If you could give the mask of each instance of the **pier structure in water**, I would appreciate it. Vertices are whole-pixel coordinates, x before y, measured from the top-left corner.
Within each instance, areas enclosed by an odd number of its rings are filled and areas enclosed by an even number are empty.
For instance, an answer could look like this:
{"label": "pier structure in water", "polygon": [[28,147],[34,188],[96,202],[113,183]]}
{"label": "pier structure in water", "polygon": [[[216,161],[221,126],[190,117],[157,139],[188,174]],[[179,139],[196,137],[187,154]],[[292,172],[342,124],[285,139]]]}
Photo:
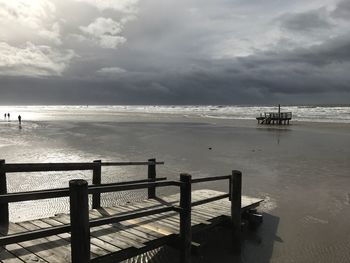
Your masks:
{"label": "pier structure in water", "polygon": [[258,124],[275,125],[289,125],[292,118],[292,112],[281,112],[281,108],[279,103],[278,108],[278,112],[269,112],[261,113],[260,116],[256,117]]}

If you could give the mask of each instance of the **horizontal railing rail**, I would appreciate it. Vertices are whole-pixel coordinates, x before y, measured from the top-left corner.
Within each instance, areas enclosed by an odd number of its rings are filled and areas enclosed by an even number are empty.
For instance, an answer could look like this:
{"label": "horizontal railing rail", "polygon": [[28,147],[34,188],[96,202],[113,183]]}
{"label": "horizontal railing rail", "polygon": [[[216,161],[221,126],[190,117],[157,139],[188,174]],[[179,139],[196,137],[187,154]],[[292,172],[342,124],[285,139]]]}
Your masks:
{"label": "horizontal railing rail", "polygon": [[98,163],[90,162],[85,162],[83,163],[7,163],[3,165],[0,169],[4,172],[9,173],[29,172],[60,171],[64,171],[87,170],[91,170],[100,165]]}
{"label": "horizontal railing rail", "polygon": [[193,202],[191,204],[192,207],[196,206],[201,205],[212,202],[223,199],[231,197],[230,196],[230,194],[224,194],[222,195],[216,196],[200,200]]}
{"label": "horizontal railing rail", "polygon": [[97,219],[90,220],[90,224],[89,222],[90,227],[95,227],[107,224],[117,223],[122,221],[134,219],[157,214],[173,211],[176,211],[173,206],[169,206],[167,207],[159,208],[145,211],[132,213],[128,214],[112,216],[105,217]]}
{"label": "horizontal railing rail", "polygon": [[52,227],[45,229],[34,230],[13,234],[4,236],[0,236],[0,246],[4,246],[10,244],[22,242],[31,240],[45,237],[64,233],[72,231],[71,230],[71,226],[69,225],[65,225],[61,226]]}
{"label": "horizontal railing rail", "polygon": [[[12,193],[0,195],[0,203],[7,203],[28,201],[46,199],[65,197],[69,197],[69,188],[55,188],[57,189],[52,189],[32,191]],[[124,185],[128,191],[133,189],[129,189],[130,185],[135,185],[136,189],[147,188],[154,185],[148,178],[143,180],[139,180],[123,182],[106,184],[102,184],[98,186],[99,187],[90,185],[88,188],[91,189],[91,194],[96,193],[103,193],[105,188],[107,192],[113,191],[113,187],[118,187],[115,191],[123,191]],[[164,177],[156,178],[155,181],[164,181],[168,178]],[[176,185],[179,183],[174,181],[172,185]],[[150,184],[145,185],[148,181]],[[141,182],[144,184],[140,186]],[[102,185],[102,187],[99,191],[99,189]]]}
{"label": "horizontal railing rail", "polygon": [[225,175],[227,176],[218,176],[206,177],[193,179],[192,178],[191,183],[199,183],[213,181],[223,180],[230,179],[230,175]]}
{"label": "horizontal railing rail", "polygon": [[264,115],[265,117],[274,118],[292,118],[292,112],[279,112],[281,113],[275,112],[265,112]]}
{"label": "horizontal railing rail", "polygon": [[104,166],[130,166],[145,165],[149,165],[151,163],[159,165],[163,165],[166,163],[164,162],[153,162],[149,161],[147,162],[101,162],[101,165]]}
{"label": "horizontal railing rail", "polygon": [[89,162],[67,163],[6,163],[0,167],[0,171],[8,173],[32,172],[37,172],[60,171],[69,171],[88,170],[92,170],[95,168],[102,166],[132,166],[143,165],[141,166],[152,164],[160,165],[164,165],[164,162],[149,161],[147,162]]}
{"label": "horizontal railing rail", "polygon": [[97,186],[89,186],[88,188],[88,192],[89,194],[100,193],[114,192],[132,190],[144,189],[150,187],[155,187],[176,186],[180,186],[180,183],[175,181],[162,181],[160,182],[152,182],[144,183],[130,184],[114,186],[115,185],[106,185],[102,184]]}

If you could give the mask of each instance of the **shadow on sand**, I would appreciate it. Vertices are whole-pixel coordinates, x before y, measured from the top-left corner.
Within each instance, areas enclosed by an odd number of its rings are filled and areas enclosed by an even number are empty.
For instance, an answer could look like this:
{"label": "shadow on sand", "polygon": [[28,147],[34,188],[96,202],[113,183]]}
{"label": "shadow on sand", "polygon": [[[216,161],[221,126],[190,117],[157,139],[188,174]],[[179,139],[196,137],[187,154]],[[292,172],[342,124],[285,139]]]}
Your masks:
{"label": "shadow on sand", "polygon": [[[264,222],[256,229],[252,229],[248,228],[244,230],[242,250],[242,254],[239,256],[235,256],[232,251],[231,243],[230,228],[224,227],[217,227],[202,234],[193,236],[193,241],[200,243],[202,245],[198,253],[192,256],[192,263],[214,263],[218,262],[223,263],[230,263],[234,262],[241,263],[268,263],[271,259],[275,242],[284,242],[276,235],[279,223],[279,217],[264,213]],[[158,263],[162,262],[173,263],[178,263],[179,254],[176,250],[168,247],[164,247],[159,249],[158,253],[154,253],[152,258],[147,259],[147,263]],[[127,262],[143,262],[138,259],[131,260]]]}
{"label": "shadow on sand", "polygon": [[[248,227],[244,229],[242,249],[242,254],[239,256],[234,255],[232,251],[230,229],[229,227],[219,226],[210,230],[194,235],[192,240],[202,245],[200,248],[192,257],[192,263],[214,263],[218,262],[223,263],[257,263],[269,263],[272,256],[274,244],[276,242],[284,242],[276,235],[278,229],[279,221],[278,217],[265,213],[263,214],[264,222],[256,229],[252,229]],[[178,251],[169,247],[163,247],[153,251],[151,251],[126,261],[124,262],[141,263],[145,262],[152,263],[159,263],[163,262],[172,263],[178,263],[179,257]],[[8,234],[8,226],[2,225],[0,228],[0,235],[4,235]],[[63,242],[55,242],[51,245],[57,247],[65,245],[67,243]],[[32,247],[28,247],[29,251]]]}

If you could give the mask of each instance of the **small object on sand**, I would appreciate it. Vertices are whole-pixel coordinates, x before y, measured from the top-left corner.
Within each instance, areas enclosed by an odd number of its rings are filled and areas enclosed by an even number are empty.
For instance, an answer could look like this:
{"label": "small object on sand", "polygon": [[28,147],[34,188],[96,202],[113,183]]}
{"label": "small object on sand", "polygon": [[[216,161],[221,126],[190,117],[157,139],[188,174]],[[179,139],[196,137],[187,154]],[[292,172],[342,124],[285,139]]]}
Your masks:
{"label": "small object on sand", "polygon": [[212,147],[207,148],[210,150],[212,150]]}

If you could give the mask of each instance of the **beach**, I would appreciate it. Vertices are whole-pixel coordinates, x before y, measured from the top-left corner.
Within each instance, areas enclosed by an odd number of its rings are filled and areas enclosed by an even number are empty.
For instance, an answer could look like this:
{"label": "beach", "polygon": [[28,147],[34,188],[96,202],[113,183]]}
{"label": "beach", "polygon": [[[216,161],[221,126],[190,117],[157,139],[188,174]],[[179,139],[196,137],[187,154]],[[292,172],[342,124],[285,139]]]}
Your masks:
{"label": "beach", "polygon": [[[259,210],[264,216],[264,222],[257,231],[246,230],[242,255],[238,262],[350,262],[350,183],[350,123],[342,123],[293,121],[291,125],[281,126],[264,126],[251,119],[231,119],[180,113],[140,113],[99,111],[87,114],[82,109],[74,115],[64,109],[36,119],[27,117],[22,113],[23,121],[21,130],[16,120],[0,122],[1,137],[0,141],[1,159],[5,159],[7,163],[24,162],[67,162],[100,160],[105,161],[144,161],[153,157],[166,163],[157,167],[157,176],[178,179],[180,173],[188,173],[195,177],[229,175],[233,169],[243,172],[243,194],[265,199]],[[68,181],[77,178],[83,178],[91,182],[91,172],[49,172],[51,173],[12,174],[8,176],[8,190],[14,192],[68,186]],[[67,198],[10,204],[10,220],[19,221],[48,216],[69,210]],[[217,229],[212,231],[201,257],[193,258],[199,262],[233,262],[229,247],[229,236],[226,229]],[[114,182],[145,178],[148,167],[109,167],[102,170],[102,182]],[[145,198],[145,191],[103,195],[102,205]],[[176,252],[171,249],[160,249],[128,262],[145,262],[152,256],[158,254],[151,262],[176,262],[173,256]],[[207,188],[223,191],[228,189],[227,182],[195,184],[194,188]],[[158,193],[173,193],[177,189],[163,188]]]}

